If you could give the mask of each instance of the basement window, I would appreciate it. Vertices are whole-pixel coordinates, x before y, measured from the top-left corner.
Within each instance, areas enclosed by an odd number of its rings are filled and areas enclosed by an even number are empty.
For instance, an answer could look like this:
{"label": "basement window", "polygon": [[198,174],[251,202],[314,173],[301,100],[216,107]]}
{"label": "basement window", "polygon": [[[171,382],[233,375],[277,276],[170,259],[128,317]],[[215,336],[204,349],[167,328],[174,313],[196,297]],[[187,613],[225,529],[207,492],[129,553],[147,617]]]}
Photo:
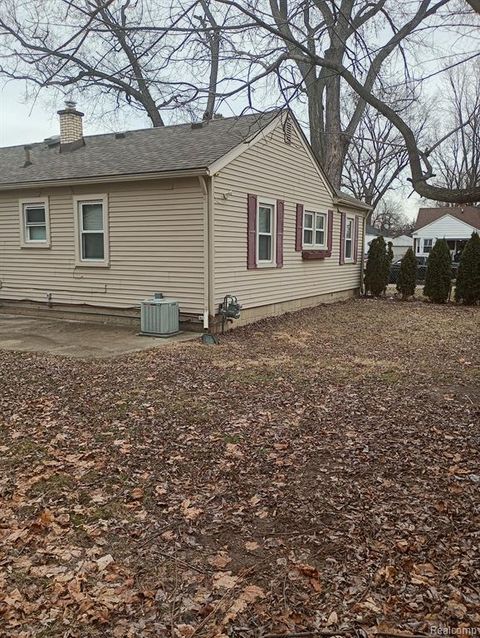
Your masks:
{"label": "basement window", "polygon": [[25,247],[50,248],[49,226],[49,216],[48,201],[44,199],[33,199],[29,200],[21,200],[20,205],[21,231],[21,246]]}
{"label": "basement window", "polygon": [[76,231],[77,265],[100,266],[108,266],[108,232],[107,199],[106,195],[94,196],[85,199],[75,198],[76,214]]}

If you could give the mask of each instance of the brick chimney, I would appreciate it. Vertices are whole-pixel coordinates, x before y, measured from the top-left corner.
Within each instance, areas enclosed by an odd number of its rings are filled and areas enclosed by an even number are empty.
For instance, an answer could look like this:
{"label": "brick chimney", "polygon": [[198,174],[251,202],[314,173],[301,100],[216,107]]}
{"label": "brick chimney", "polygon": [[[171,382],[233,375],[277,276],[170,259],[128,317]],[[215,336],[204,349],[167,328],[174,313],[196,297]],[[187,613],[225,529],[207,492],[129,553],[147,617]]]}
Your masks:
{"label": "brick chimney", "polygon": [[83,146],[84,142],[83,137],[83,128],[82,119],[84,114],[76,109],[76,103],[72,101],[66,101],[64,109],[57,112],[60,118],[60,150],[73,150],[78,147]]}

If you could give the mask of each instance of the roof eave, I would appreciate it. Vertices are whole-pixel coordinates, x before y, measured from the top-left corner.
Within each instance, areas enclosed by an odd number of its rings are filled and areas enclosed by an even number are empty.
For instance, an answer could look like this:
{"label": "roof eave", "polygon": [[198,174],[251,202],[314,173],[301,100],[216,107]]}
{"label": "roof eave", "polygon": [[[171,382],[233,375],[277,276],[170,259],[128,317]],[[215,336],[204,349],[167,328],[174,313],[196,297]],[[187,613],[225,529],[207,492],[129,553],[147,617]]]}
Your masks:
{"label": "roof eave", "polygon": [[359,200],[352,201],[352,200],[344,198],[340,196],[334,196],[334,203],[339,205],[348,206],[352,208],[359,208],[366,211],[369,211],[373,209],[373,206]]}
{"label": "roof eave", "polygon": [[60,187],[64,185],[68,186],[114,182],[137,181],[141,181],[157,179],[162,179],[205,176],[209,174],[208,167],[202,167],[193,169],[183,169],[142,173],[135,173],[68,178],[51,180],[38,180],[0,184],[0,191],[16,190],[30,188],[39,188]]}

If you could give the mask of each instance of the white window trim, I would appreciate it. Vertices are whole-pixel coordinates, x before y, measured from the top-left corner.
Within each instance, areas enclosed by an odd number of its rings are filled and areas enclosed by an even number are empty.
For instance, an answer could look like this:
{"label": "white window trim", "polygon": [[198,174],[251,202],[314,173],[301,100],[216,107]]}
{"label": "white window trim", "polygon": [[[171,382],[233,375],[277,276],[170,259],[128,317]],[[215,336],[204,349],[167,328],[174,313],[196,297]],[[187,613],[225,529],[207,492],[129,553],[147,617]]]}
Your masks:
{"label": "white window trim", "polygon": [[[87,267],[109,267],[110,263],[109,256],[109,232],[108,195],[104,193],[102,194],[89,194],[74,196],[73,200],[75,231],[75,262],[76,266]],[[86,259],[82,259],[82,250],[81,245],[82,241],[81,230],[81,222],[80,217],[81,211],[80,204],[93,203],[97,203],[102,202],[103,216],[104,252],[104,257],[102,260]]]}
{"label": "white window trim", "polygon": [[[433,238],[429,237],[431,238],[422,238],[422,255],[429,255],[435,244],[436,240],[437,239]],[[430,251],[425,251],[425,242],[427,241],[431,242]]]}
{"label": "white window trim", "polygon": [[[258,268],[276,267],[276,245],[277,201],[274,199],[266,197],[257,196],[256,227],[256,262]],[[272,220],[271,229],[272,243],[271,260],[260,260],[259,255],[259,209],[263,204],[272,208]]]}
{"label": "white window trim", "polygon": [[[303,216],[302,227],[302,245],[303,249],[318,250],[326,250],[328,246],[328,213],[317,212],[310,210],[304,210]],[[309,244],[304,242],[305,220],[305,215],[308,214],[313,215],[313,222],[312,235],[313,243]],[[320,244],[316,243],[316,220],[317,216],[322,216],[324,219],[324,226],[323,230],[324,234],[324,243]]]}
{"label": "white window trim", "polygon": [[[50,237],[50,226],[49,203],[48,197],[44,197],[40,198],[32,198],[19,200],[20,233],[20,244],[22,248],[50,248],[51,244]],[[45,211],[46,240],[32,240],[28,239],[26,223],[25,206],[32,205],[36,206],[40,205],[44,206]]]}
{"label": "white window trim", "polygon": [[[343,237],[344,243],[344,261],[347,263],[353,263],[355,256],[355,216],[350,215],[346,215],[345,220],[344,239]],[[346,249],[347,243],[347,228],[349,220],[352,222],[352,233],[351,242],[352,248],[351,253],[351,257],[347,257],[347,253]]]}

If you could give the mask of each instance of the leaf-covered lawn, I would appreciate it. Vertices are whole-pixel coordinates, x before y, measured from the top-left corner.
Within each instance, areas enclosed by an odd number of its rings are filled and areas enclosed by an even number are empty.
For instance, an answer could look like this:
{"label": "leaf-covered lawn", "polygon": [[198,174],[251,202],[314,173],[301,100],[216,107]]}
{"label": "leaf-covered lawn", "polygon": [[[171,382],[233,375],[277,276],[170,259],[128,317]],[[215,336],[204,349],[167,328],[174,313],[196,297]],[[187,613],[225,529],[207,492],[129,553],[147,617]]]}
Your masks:
{"label": "leaf-covered lawn", "polygon": [[1,351],[0,388],[0,635],[22,637],[158,636],[203,637],[227,634],[245,638],[259,631],[281,633],[324,628],[345,633],[355,627],[379,631],[428,632],[430,626],[480,626],[479,504],[480,482],[480,310],[388,301],[360,300],[318,308],[255,324],[227,335],[217,348],[192,342],[111,360],[84,361]]}

